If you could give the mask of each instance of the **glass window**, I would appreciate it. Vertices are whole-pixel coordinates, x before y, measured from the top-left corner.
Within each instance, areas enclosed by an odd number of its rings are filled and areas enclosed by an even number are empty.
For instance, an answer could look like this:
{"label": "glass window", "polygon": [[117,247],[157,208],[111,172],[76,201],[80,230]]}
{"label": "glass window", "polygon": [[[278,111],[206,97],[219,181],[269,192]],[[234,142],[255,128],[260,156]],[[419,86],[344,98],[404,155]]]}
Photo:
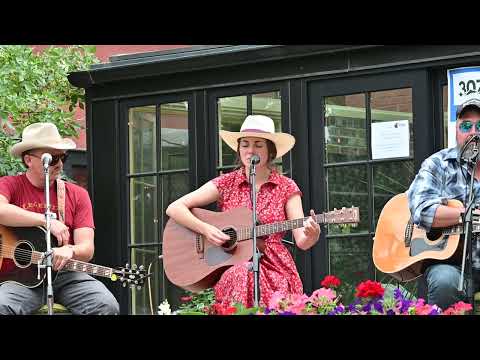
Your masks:
{"label": "glass window", "polygon": [[157,189],[157,178],[153,176],[145,176],[147,177],[130,178],[130,202],[131,224],[131,231],[130,242],[131,244],[154,243],[158,242],[158,228],[157,224],[158,220]]}
{"label": "glass window", "polygon": [[380,213],[387,201],[397,194],[404,192],[408,189],[415,176],[413,161],[397,161],[393,162],[386,162],[375,164],[373,167],[374,199],[374,223],[377,223]]}
{"label": "glass window", "polygon": [[[247,96],[237,96],[235,97],[231,97],[219,98],[217,102],[218,110],[218,126],[219,130],[233,131],[235,132],[239,130],[243,121],[247,115]],[[232,149],[219,137],[219,167],[231,166],[235,165],[236,157],[236,152]]]}
{"label": "glass window", "polygon": [[329,244],[329,273],[333,274],[341,279],[346,289],[342,294],[342,303],[349,304],[354,300],[355,288],[360,282],[368,279],[372,279],[370,275],[371,257],[371,250],[369,237],[365,236],[358,237],[346,237],[330,239]]}
{"label": "glass window", "polygon": [[334,167],[327,169],[328,209],[332,210],[335,208],[339,209],[343,207],[349,207],[354,206],[360,208],[360,224],[356,227],[347,224],[343,225],[328,225],[328,233],[332,235],[335,234],[344,234],[364,232],[369,232],[368,219],[368,196],[367,173],[367,169],[365,165],[359,166],[348,166]]}
{"label": "glass window", "polygon": [[325,98],[325,152],[327,163],[346,162],[351,161],[364,160],[368,159],[366,137],[366,121],[365,94],[348,95],[329,97]]}
{"label": "glass window", "polygon": [[189,165],[188,104],[186,101],[139,107],[129,109],[129,166],[128,173],[130,188],[130,251],[131,263],[147,266],[151,264],[153,276],[150,280],[152,299],[152,305],[150,301],[150,294],[146,285],[141,291],[131,291],[131,313],[136,314],[152,314],[151,305],[156,315],[158,306],[166,297],[172,305],[177,304],[183,291],[170,283],[163,272],[163,266],[159,262],[158,257],[161,253],[162,231],[167,219],[165,213],[166,208],[171,202],[187,193],[190,189]]}
{"label": "glass window", "polygon": [[[252,114],[269,116],[274,122],[276,132],[282,132],[281,98],[280,91],[271,91],[273,92],[258,93],[239,96],[218,98],[217,102],[218,120],[218,126],[219,130],[233,131],[238,132],[246,116]],[[218,168],[219,174],[230,171],[237,166],[237,158],[236,151],[230,148],[219,136],[218,160]],[[278,159],[273,162],[281,173],[282,170],[282,159]]]}
{"label": "glass window", "polygon": [[161,140],[161,170],[166,170],[183,169],[188,168],[188,163],[189,159],[188,152],[188,146],[189,142],[188,135],[188,104],[186,101],[177,103],[163,104],[160,106]]}
{"label": "glass window", "polygon": [[[412,88],[402,88],[389,90],[329,97],[325,97],[325,145],[326,157],[325,170],[326,176],[327,212],[336,208],[355,206],[360,208],[360,222],[357,227],[349,225],[328,225],[329,271],[343,279],[346,286],[354,287],[361,281],[382,275],[380,281],[391,281],[375,270],[372,259],[373,236],[380,212],[387,201],[396,194],[406,191],[414,177],[413,117],[412,106]],[[369,151],[371,139],[367,137],[366,129],[373,123],[400,120],[408,120],[410,133],[409,158],[396,161],[389,159],[373,161]]]}
{"label": "glass window", "polygon": [[130,156],[129,161],[131,173],[137,173],[153,171],[156,167],[156,131],[155,106],[147,106],[143,107],[131,108],[129,112],[129,152]]}
{"label": "glass window", "polygon": [[412,88],[405,88],[403,89],[398,89],[386,91],[371,92],[370,95],[371,122],[374,123],[408,120],[409,122],[410,141],[409,148],[409,156],[413,157],[413,127],[412,104]]}
{"label": "glass window", "polygon": [[148,279],[146,279],[143,285],[140,289],[134,288],[131,289],[131,297],[132,301],[131,306],[131,313],[135,315],[146,315],[157,314],[157,310],[158,305],[164,299],[160,297],[159,287],[161,289],[164,285],[164,276],[162,263],[158,258],[158,249],[155,247],[145,247],[141,248],[131,248],[131,264],[138,267],[140,264],[144,264],[147,273],[151,273],[150,284],[152,301],[150,303],[150,295]]}

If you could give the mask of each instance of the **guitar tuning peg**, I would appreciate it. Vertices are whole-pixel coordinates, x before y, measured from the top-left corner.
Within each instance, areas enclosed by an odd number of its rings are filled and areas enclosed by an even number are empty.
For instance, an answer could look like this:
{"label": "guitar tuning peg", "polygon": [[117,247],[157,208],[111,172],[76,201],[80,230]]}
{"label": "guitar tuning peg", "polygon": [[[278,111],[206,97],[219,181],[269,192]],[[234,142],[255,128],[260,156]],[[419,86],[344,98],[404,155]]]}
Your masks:
{"label": "guitar tuning peg", "polygon": [[126,287],[127,285],[126,281],[125,283],[124,281],[122,284],[122,287]]}
{"label": "guitar tuning peg", "polygon": [[127,269],[131,268],[130,267],[129,263],[126,263],[125,268]]}
{"label": "guitar tuning peg", "polygon": [[136,270],[137,269],[137,265],[135,264],[132,265],[132,270]]}
{"label": "guitar tuning peg", "polygon": [[144,265],[140,265],[139,270],[142,271],[144,270]]}
{"label": "guitar tuning peg", "polygon": [[139,285],[136,287],[137,291],[140,291],[142,287]]}

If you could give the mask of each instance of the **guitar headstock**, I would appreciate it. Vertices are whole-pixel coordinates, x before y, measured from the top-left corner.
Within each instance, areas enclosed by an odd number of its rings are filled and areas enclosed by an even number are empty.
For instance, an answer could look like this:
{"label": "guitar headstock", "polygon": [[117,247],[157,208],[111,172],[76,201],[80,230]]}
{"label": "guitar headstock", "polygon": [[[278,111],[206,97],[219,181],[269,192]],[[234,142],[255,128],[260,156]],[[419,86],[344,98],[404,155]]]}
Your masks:
{"label": "guitar headstock", "polygon": [[152,274],[148,274],[144,266],[142,265],[138,266],[134,264],[130,266],[128,263],[124,266],[114,271],[114,274],[112,274],[112,281],[119,280],[122,284],[123,288],[124,287],[130,286],[131,289],[135,288],[139,290],[143,287],[146,278],[147,278]]}
{"label": "guitar headstock", "polygon": [[360,208],[351,206],[350,208],[343,207],[340,209],[333,208],[335,210],[325,213],[325,222],[328,224],[354,224],[351,226],[355,226],[360,222],[359,209]]}

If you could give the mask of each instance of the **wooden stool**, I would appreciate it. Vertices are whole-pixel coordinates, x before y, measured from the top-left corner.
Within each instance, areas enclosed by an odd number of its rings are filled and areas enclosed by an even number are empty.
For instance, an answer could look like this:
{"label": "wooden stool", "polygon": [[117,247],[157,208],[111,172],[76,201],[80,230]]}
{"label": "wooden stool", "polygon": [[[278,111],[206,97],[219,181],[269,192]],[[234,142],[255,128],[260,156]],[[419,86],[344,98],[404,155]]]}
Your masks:
{"label": "wooden stool", "polygon": [[[60,304],[54,303],[53,308],[53,313],[55,314],[62,315],[66,315],[70,314],[69,310],[64,307],[64,306]],[[48,313],[48,307],[47,305],[43,305],[35,314],[36,315],[47,315]]]}

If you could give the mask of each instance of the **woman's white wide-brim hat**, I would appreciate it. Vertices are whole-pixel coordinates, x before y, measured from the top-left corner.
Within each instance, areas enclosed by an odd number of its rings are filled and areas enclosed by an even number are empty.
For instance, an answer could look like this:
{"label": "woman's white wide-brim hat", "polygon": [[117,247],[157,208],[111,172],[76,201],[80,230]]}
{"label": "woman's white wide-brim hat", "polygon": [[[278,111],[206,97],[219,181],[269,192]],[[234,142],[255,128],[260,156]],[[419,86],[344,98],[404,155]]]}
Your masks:
{"label": "woman's white wide-brim hat", "polygon": [[61,137],[56,126],[52,123],[35,123],[25,127],[22,133],[22,140],[11,147],[10,152],[14,157],[20,157],[22,153],[28,150],[39,148],[48,148],[62,150],[76,149],[76,145],[74,141],[70,139]]}
{"label": "woman's white wide-brim hat", "polygon": [[295,139],[292,135],[285,133],[275,133],[274,121],[269,117],[262,115],[248,115],[245,119],[239,132],[233,132],[222,130],[219,132],[221,137],[225,142],[229,146],[234,150],[237,151],[238,145],[238,139],[246,137],[255,137],[267,139],[273,142],[275,145],[277,153],[276,158],[279,158],[289,151],[295,145]]}

